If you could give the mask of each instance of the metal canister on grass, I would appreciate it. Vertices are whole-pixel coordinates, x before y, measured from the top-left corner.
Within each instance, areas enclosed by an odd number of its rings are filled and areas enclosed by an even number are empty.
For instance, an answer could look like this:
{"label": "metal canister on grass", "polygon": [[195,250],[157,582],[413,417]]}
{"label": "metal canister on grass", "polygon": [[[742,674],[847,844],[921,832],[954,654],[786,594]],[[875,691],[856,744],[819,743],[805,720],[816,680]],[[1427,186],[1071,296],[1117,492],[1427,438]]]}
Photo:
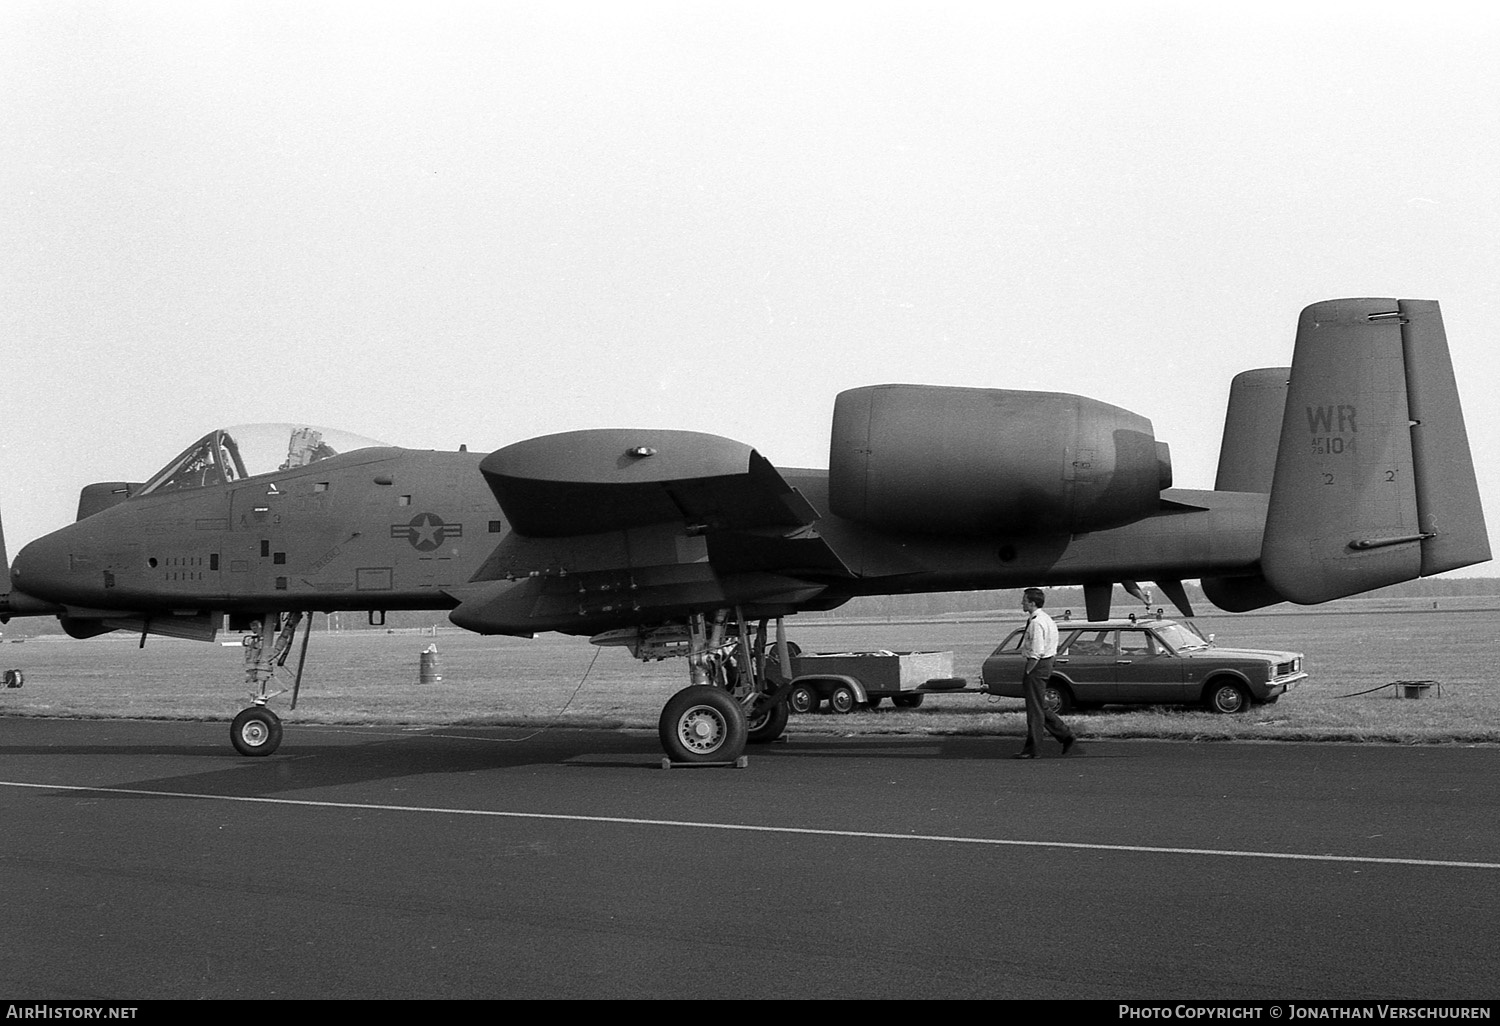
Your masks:
{"label": "metal canister on grass", "polygon": [[436,644],[432,643],[420,655],[419,684],[433,684],[442,682],[441,666]]}

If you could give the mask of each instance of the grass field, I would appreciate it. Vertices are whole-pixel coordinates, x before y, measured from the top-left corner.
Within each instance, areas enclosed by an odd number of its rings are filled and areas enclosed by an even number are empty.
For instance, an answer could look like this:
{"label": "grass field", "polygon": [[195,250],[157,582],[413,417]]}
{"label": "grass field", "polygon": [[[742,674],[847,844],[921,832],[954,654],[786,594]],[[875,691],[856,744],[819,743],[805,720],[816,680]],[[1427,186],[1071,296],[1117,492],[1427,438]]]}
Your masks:
{"label": "grass field", "polygon": [[[1069,717],[1084,737],[1149,737],[1206,740],[1332,740],[1405,743],[1500,743],[1500,691],[1492,668],[1499,648],[1500,614],[1492,609],[1432,609],[1427,605],[1375,610],[1201,616],[1198,625],[1226,645],[1303,651],[1309,678],[1278,702],[1235,717],[1184,709],[1111,709]],[[621,649],[597,649],[585,640],[548,635],[534,640],[480,637],[448,628],[431,635],[371,631],[333,633],[314,631],[297,710],[284,695],[272,705],[288,723],[569,725],[654,729],[663,702],[687,681],[683,659],[641,665]],[[21,668],[25,687],[0,691],[0,715],[29,716],[229,719],[246,704],[240,648],[151,638],[142,650],[134,637],[114,635],[82,641],[53,637],[0,645],[0,669]],[[983,659],[1020,618],[1007,615],[956,622],[835,623],[792,621],[788,634],[807,651],[950,650],[956,673],[976,682]],[[921,709],[793,716],[790,733],[951,733],[1023,736],[1025,715],[1020,701],[973,694],[930,696]],[[436,641],[444,681],[418,685],[419,653]],[[1421,700],[1399,698],[1390,682],[1426,678],[1440,683]]]}

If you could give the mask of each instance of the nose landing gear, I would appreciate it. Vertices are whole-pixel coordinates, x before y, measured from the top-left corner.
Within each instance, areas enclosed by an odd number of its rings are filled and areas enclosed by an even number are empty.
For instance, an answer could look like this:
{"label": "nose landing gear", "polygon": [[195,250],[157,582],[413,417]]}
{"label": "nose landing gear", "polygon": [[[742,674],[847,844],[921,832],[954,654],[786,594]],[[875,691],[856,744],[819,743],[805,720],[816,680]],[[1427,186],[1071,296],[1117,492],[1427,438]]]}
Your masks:
{"label": "nose landing gear", "polygon": [[[300,611],[287,614],[270,613],[252,622],[250,632],[244,639],[245,680],[253,703],[234,717],[230,731],[232,744],[242,756],[267,756],[277,751],[284,732],[280,719],[268,706],[269,700],[283,693],[283,689],[271,690],[278,668],[284,667],[298,628],[305,617]],[[291,708],[295,709],[311,626],[309,616],[292,689]]]}
{"label": "nose landing gear", "polygon": [[283,731],[279,717],[266,706],[256,705],[242,710],[233,720],[231,726],[231,742],[240,755],[251,756],[269,755],[279,746]]}

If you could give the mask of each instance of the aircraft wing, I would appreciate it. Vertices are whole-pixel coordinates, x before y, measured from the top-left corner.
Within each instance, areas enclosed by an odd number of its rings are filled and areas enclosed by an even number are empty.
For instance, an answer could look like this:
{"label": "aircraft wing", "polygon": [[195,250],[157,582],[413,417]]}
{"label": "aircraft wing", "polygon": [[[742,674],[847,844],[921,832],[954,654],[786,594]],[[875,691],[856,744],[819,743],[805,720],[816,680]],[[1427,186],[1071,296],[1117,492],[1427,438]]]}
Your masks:
{"label": "aircraft wing", "polygon": [[672,521],[682,522],[692,531],[805,527],[818,520],[819,513],[753,448],[727,438],[687,431],[610,429],[569,432],[533,438],[498,450],[481,461],[480,469],[514,530],[529,537],[559,537],[623,530]]}
{"label": "aircraft wing", "polygon": [[529,633],[542,630],[596,630],[653,617],[666,618],[706,604],[792,607],[815,600],[829,580],[855,576],[814,528],[821,514],[750,446],[717,436],[681,431],[606,429],[543,436],[496,450],[479,466],[511,528],[468,583],[447,590],[460,604],[451,617],[456,624],[487,633]]}

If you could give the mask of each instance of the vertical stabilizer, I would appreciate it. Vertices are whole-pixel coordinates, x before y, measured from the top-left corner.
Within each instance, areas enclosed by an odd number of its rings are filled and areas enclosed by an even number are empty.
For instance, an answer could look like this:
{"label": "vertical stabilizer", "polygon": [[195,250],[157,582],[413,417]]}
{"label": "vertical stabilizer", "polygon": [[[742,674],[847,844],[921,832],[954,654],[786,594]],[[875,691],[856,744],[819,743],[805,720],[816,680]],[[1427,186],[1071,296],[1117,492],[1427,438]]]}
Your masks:
{"label": "vertical stabilizer", "polygon": [[1271,492],[1291,368],[1279,367],[1244,371],[1234,377],[1231,386],[1214,490],[1267,493]]}
{"label": "vertical stabilizer", "polygon": [[[1268,495],[1272,491],[1287,398],[1291,368],[1277,367],[1243,371],[1232,380],[1215,484],[1215,491],[1251,492]],[[1205,595],[1216,607],[1231,611],[1247,611],[1286,601],[1259,574],[1227,578],[1205,577],[1200,580]]]}
{"label": "vertical stabilizer", "polygon": [[1418,523],[1422,539],[1421,574],[1425,576],[1489,560],[1491,555],[1469,444],[1439,305],[1434,301],[1402,300],[1398,306],[1403,318],[1402,330],[1408,390],[1408,403],[1416,478]]}
{"label": "vertical stabilizer", "polygon": [[1310,605],[1488,559],[1487,537],[1441,319],[1436,302],[1349,298],[1316,304],[1302,311],[1283,418],[1261,558],[1263,577],[1276,592],[1290,600]]}

